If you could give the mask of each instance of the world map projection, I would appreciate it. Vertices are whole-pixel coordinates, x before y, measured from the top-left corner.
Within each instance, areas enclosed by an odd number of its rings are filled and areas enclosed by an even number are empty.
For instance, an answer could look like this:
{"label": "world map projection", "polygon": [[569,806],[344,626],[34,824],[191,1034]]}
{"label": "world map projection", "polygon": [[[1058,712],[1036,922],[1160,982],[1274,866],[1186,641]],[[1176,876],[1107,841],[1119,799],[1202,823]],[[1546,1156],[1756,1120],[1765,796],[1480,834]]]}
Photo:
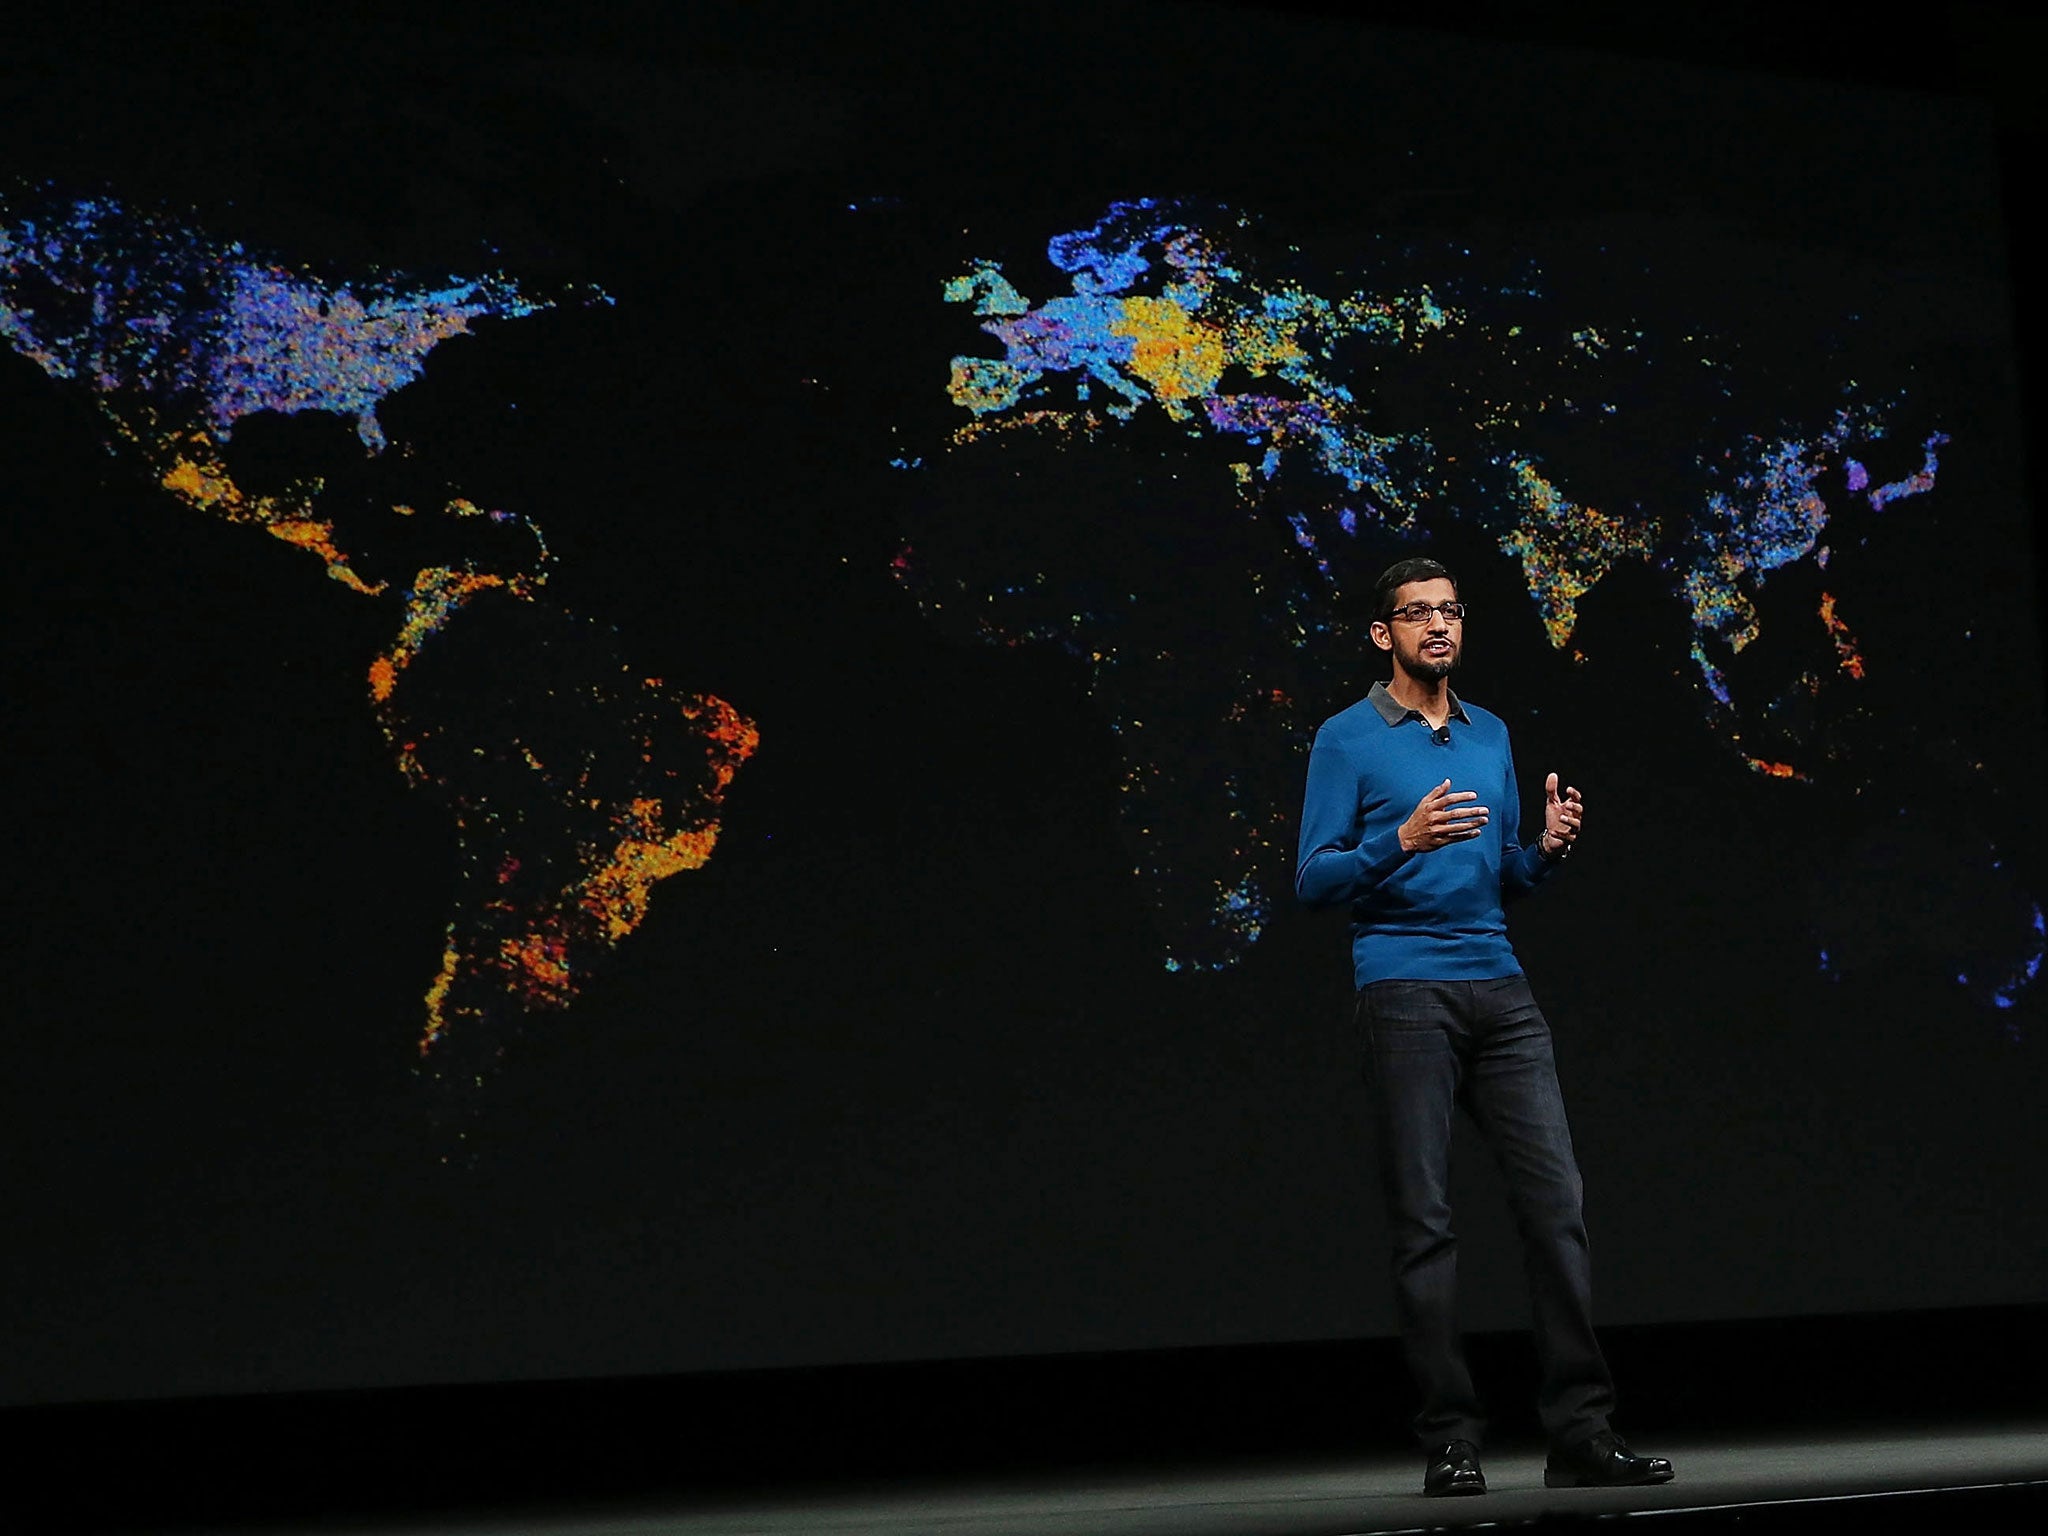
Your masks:
{"label": "world map projection", "polygon": [[[20,9],[0,51],[0,387],[8,546],[0,571],[0,728],[13,1130],[6,1307],[33,1321],[0,1371],[0,1402],[61,1404],[1140,1353],[1395,1339],[1348,909],[1296,896],[1304,791],[1316,731],[1392,675],[1372,622],[1380,575],[1414,556],[1446,566],[1468,611],[1453,688],[1507,731],[1525,838],[1551,772],[1581,792],[1586,824],[1568,866],[1504,917],[1555,1044],[1619,1328],[2012,1305],[2040,1293],[2048,866],[2037,787],[2047,750],[2032,281],[2004,227],[2016,165],[1992,117],[1879,38],[1749,24],[1747,56],[1616,52],[1613,29],[1377,21],[1338,7],[1165,4],[945,13],[804,2],[461,15],[203,7]],[[1488,1158],[1458,1153],[1463,1325],[1487,1333],[1527,1322],[1513,1212]]]}
{"label": "world map projection", "polygon": [[[1120,751],[1119,818],[1171,972],[1232,966],[1268,925],[1292,837],[1297,756],[1315,725],[1299,700],[1326,696],[1366,644],[1354,604],[1391,549],[1422,549],[1448,529],[1477,535],[1513,563],[1548,646],[1579,660],[1580,606],[1621,566],[1648,570],[1688,627],[1689,691],[1703,724],[1747,770],[1771,780],[1858,782],[1857,709],[1814,704],[1867,678],[1852,601],[1821,581],[1807,623],[1825,647],[1760,698],[1746,695],[1730,664],[1764,636],[1758,594],[1788,569],[1826,573],[1834,549],[1937,492],[1952,438],[1929,403],[1842,379],[1794,420],[1744,421],[1736,410],[1643,450],[1637,494],[1591,495],[1577,487],[1574,458],[1611,452],[1674,374],[1725,399],[1741,384],[1741,346],[1710,335],[1656,336],[1626,315],[1563,312],[1532,269],[1505,281],[1431,280],[1413,256],[1330,283],[1233,208],[1149,198],[1111,203],[1096,221],[1048,240],[1046,270],[1067,291],[1034,300],[1040,278],[982,258],[933,281],[948,309],[969,315],[989,346],[954,352],[941,378],[956,424],[898,470],[1104,455],[1133,433],[1183,444],[1184,468],[1229,488],[1222,520],[1138,482],[1146,510],[1075,545],[992,509],[908,529],[890,573],[942,629],[991,644],[1052,646],[1081,662]],[[350,420],[365,455],[393,453],[378,411],[449,340],[565,305],[610,305],[597,287],[537,295],[502,273],[430,279],[377,270],[343,282],[214,237],[172,213],[31,189],[0,202],[0,337],[54,381],[91,398],[108,448],[176,505],[305,551],[329,579],[390,612],[389,643],[364,661],[365,702],[399,775],[446,805],[458,834],[457,892],[438,973],[424,980],[418,1046],[426,1074],[454,1086],[480,1083],[524,1017],[571,1007],[587,977],[642,924],[658,884],[712,857],[725,790],[761,740],[757,723],[722,698],[678,688],[626,659],[616,630],[547,600],[555,558],[533,518],[450,494],[437,506],[389,505],[387,526],[438,519],[463,552],[397,583],[370,578],[323,505],[317,473],[265,492],[239,485],[225,455],[240,422],[320,411]],[[2040,902],[2028,897],[2027,930],[1976,990],[1998,1009],[2037,977],[2047,941]],[[1201,552],[1178,563],[1171,593],[1149,592],[1145,524],[1163,519]],[[1427,411],[1396,409],[1386,374],[1434,359]],[[920,345],[939,367],[957,324],[938,311]],[[490,634],[488,666],[446,638],[461,629]]]}

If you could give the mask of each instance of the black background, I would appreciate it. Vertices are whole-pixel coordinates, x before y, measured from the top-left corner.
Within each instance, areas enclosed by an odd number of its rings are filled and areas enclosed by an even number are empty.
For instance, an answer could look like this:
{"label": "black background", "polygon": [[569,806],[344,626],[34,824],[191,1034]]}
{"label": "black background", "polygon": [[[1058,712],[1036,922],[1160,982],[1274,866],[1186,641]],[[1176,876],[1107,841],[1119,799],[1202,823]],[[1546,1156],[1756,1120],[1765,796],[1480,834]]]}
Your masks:
{"label": "black background", "polygon": [[[1608,1318],[1618,1325],[2039,1302],[2041,1003],[1993,1016],[1955,987],[1985,830],[2044,888],[2027,810],[2041,739],[2040,666],[1991,136],[1975,106],[1915,93],[1358,25],[1304,9],[1110,7],[1095,24],[766,6],[706,19],[272,18],[227,9],[45,21],[8,57],[5,173],[167,205],[283,257],[602,285],[618,304],[478,328],[383,414],[416,457],[353,469],[362,527],[411,475],[534,517],[560,558],[550,597],[618,628],[625,651],[761,720],[712,864],[660,887],[652,916],[576,1009],[529,1032],[485,1095],[475,1168],[454,1170],[405,1062],[452,891],[450,826],[396,775],[367,715],[361,670],[395,622],[288,550],[153,496],[100,448],[90,405],[17,359],[0,360],[11,490],[4,578],[10,1102],[8,1401],[45,1402],[1367,1338],[1389,1329],[1339,923],[1284,911],[1234,972],[1169,978],[1117,842],[1114,745],[1077,672],[1058,655],[950,643],[884,573],[921,492],[886,459],[949,428],[944,359],[977,341],[936,290],[969,256],[1000,256],[1034,298],[1053,291],[1036,253],[1118,196],[1176,192],[1257,208],[1276,235],[1337,252],[1359,235],[1538,256],[1566,300],[1599,301],[1612,268],[1574,269],[1570,253],[1634,241],[1664,266],[1615,298],[1744,342],[1760,420],[1813,379],[1811,296],[1927,319],[1908,350],[1957,439],[1938,494],[1870,523],[1856,625],[1898,736],[1871,772],[1925,833],[1892,836],[1859,803],[1757,780],[1711,740],[1681,685],[1682,616],[1645,575],[1620,574],[1586,603],[1577,670],[1545,648],[1508,565],[1450,542],[1481,612],[1466,690],[1510,719],[1526,784],[1555,761],[1585,782],[1594,816],[1572,884],[1517,912],[1516,944],[1558,1028]],[[1469,1323],[1510,1328],[1522,1312],[1512,1240],[1481,1157],[1464,1157]],[[1813,967],[1814,888],[1863,883],[1871,965],[1830,984]],[[238,464],[351,463],[346,428],[308,419],[238,432]],[[1933,599],[1947,589],[1979,600],[1969,641]]]}

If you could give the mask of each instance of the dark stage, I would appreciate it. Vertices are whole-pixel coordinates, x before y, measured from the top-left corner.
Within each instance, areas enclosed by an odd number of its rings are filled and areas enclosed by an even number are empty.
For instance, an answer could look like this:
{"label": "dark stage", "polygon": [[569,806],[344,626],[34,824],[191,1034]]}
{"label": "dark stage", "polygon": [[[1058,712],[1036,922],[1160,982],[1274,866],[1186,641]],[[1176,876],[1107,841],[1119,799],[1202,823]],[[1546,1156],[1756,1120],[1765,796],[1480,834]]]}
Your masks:
{"label": "dark stage", "polygon": [[88,1532],[629,1533],[964,1532],[1124,1534],[1355,1533],[1497,1525],[1557,1529],[1639,1513],[1663,1530],[1836,1531],[2022,1529],[2048,1508],[2048,1422],[2039,1388],[2048,1323],[2041,1308],[1988,1309],[1611,1330],[1607,1347],[1624,1391],[1620,1424],[1637,1450],[1674,1461],[1675,1481],[1644,1490],[1545,1490],[1541,1436],[1528,1409],[1535,1365],[1523,1334],[1479,1333],[1470,1340],[1475,1373],[1496,1413],[1484,1498],[1424,1499],[1402,1425],[1408,1402],[1395,1345],[1383,1340],[1025,1359],[936,1362],[582,1382],[545,1382],[12,1409],[0,1414],[0,1438],[15,1455],[17,1509],[37,1512],[21,1529]]}
{"label": "dark stage", "polygon": [[937,1478],[684,1500],[337,1525],[329,1521],[267,1527],[274,1531],[461,1532],[476,1536],[658,1536],[724,1536],[840,1532],[968,1532],[996,1536],[1314,1536],[1496,1527],[1556,1530],[1633,1515],[1657,1517],[1656,1530],[1835,1530],[2019,1528],[2048,1508],[2048,1419],[1983,1429],[1693,1440],[1667,1445],[1681,1476],[1662,1488],[1603,1491],[1544,1490],[1541,1450],[1512,1450],[1488,1458],[1489,1493],[1481,1498],[1424,1499],[1410,1458],[1385,1455],[1229,1464],[1189,1464],[995,1478]]}

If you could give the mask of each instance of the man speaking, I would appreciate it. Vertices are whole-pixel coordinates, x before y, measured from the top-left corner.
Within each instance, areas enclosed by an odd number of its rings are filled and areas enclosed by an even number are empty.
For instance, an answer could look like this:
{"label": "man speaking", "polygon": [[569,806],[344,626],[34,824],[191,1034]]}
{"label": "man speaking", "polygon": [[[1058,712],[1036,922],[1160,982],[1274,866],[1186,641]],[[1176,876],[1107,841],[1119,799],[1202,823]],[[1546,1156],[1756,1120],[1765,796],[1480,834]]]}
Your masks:
{"label": "man speaking", "polygon": [[1483,1419],[1455,1323],[1455,1239],[1448,1196],[1452,1107],[1465,1107],[1499,1161],[1516,1218],[1530,1282],[1541,1382],[1538,1410],[1551,1447],[1544,1478],[1548,1487],[1605,1487],[1667,1482],[1674,1474],[1668,1460],[1634,1455],[1609,1426],[1614,1386],[1591,1324],[1589,1256],[1579,1177],[1555,1070],[1551,1035],[1508,941],[1502,901],[1538,886],[1573,850],[1584,816],[1580,793],[1547,776],[1543,826],[1533,842],[1521,842],[1517,782],[1504,722],[1455,695],[1448,682],[1460,659],[1466,613],[1451,572],[1433,559],[1404,559],[1377,582],[1371,640],[1392,658],[1392,677],[1320,727],[1311,753],[1300,836],[1296,894],[1310,906],[1349,905],[1359,1021],[1367,1044],[1377,1146],[1391,1235],[1397,1311],[1407,1360],[1423,1402],[1412,1423],[1427,1458],[1423,1491],[1432,1495],[1483,1494]]}

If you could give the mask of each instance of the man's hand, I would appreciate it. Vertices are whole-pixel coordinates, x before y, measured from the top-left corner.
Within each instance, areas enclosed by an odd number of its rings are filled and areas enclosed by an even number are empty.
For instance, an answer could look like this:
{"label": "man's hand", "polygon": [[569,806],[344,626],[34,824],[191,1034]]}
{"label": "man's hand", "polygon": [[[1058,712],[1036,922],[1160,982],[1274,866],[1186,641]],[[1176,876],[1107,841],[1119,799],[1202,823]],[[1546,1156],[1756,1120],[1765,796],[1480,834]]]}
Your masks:
{"label": "man's hand", "polygon": [[1398,831],[1399,843],[1404,852],[1412,853],[1433,851],[1454,843],[1478,837],[1486,826],[1489,814],[1485,807],[1468,803],[1478,800],[1476,792],[1450,792],[1451,780],[1447,779],[1422,798],[1414,811]]}
{"label": "man's hand", "polygon": [[1568,855],[1580,832],[1583,815],[1583,804],[1580,792],[1574,787],[1566,787],[1560,796],[1558,775],[1553,772],[1547,776],[1545,788],[1545,826],[1539,841],[1539,850],[1548,858],[1561,859]]}

